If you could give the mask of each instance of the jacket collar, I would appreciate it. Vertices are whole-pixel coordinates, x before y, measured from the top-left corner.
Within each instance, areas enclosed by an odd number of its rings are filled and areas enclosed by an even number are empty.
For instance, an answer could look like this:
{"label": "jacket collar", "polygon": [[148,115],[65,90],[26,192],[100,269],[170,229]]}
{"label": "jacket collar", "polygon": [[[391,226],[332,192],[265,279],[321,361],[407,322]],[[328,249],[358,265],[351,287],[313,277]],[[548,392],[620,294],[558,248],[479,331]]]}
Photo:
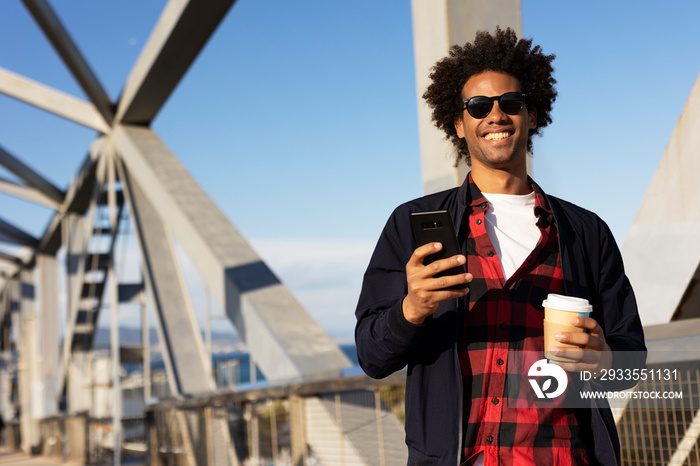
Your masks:
{"label": "jacket collar", "polygon": [[[458,207],[454,221],[455,225],[459,225],[459,232],[462,233],[463,229],[464,216],[468,207],[481,204],[486,201],[482,193],[478,187],[474,182],[470,171],[467,175],[464,181],[458,190],[457,197]],[[537,214],[553,215],[552,209],[550,206],[549,198],[539,185],[533,181],[528,175],[528,182],[536,194],[536,211],[539,209],[543,210]]]}

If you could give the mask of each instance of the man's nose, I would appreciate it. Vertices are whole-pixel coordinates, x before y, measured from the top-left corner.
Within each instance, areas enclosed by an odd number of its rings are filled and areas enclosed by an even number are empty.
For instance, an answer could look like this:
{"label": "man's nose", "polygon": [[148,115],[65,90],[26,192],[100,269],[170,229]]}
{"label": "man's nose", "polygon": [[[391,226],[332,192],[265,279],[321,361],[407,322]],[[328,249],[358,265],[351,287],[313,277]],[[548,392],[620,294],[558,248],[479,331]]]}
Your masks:
{"label": "man's nose", "polygon": [[491,111],[487,117],[488,120],[493,121],[505,121],[509,120],[509,115],[502,111],[498,102],[498,100],[493,102],[493,106]]}

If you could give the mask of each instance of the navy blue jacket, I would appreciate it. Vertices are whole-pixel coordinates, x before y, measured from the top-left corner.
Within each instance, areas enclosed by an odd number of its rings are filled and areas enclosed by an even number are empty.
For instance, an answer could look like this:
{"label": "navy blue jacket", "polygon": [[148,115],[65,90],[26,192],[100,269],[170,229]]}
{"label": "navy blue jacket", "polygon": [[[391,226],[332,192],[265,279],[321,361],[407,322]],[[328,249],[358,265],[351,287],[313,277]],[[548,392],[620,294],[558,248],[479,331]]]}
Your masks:
{"label": "navy blue jacket", "polygon": [[[451,212],[465,254],[467,233],[462,221],[469,202],[468,181],[460,187],[426,196],[399,206],[390,217],[379,239],[365,275],[356,312],[357,322],[355,333],[359,363],[370,377],[382,378],[407,366],[406,397],[406,440],[409,450],[409,465],[457,465],[460,457],[463,407],[462,380],[457,349],[461,316],[460,309],[466,309],[466,303],[453,300],[441,302],[438,311],[421,325],[415,325],[405,320],[402,310],[402,302],[407,293],[405,266],[416,247],[410,224],[410,212],[444,210]],[[552,210],[558,232],[565,294],[588,299],[593,307],[592,316],[603,329],[607,343],[613,351],[635,352],[634,367],[645,367],[646,354],[643,333],[632,288],[624,272],[621,254],[607,225],[594,213],[552,196],[545,196]],[[612,414],[606,400],[591,401],[591,409],[577,409],[577,416],[581,428],[590,425],[587,442],[592,464],[615,465],[619,463],[619,439]],[[622,382],[606,389],[630,388],[634,383]],[[543,192],[534,182],[535,191]]]}

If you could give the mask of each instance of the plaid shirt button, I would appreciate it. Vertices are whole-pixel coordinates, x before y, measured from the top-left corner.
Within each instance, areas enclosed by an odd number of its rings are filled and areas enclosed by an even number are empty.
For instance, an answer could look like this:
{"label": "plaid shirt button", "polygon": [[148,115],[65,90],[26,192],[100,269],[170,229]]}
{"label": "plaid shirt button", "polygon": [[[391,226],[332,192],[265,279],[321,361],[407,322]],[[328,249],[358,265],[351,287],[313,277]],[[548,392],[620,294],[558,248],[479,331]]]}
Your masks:
{"label": "plaid shirt button", "polygon": [[497,362],[498,365],[500,366],[504,364],[504,361],[502,359],[498,359]]}
{"label": "plaid shirt button", "polygon": [[[470,458],[480,451],[493,451],[502,464],[557,464],[556,458],[571,458],[570,464],[586,464],[586,448],[581,448],[580,431],[574,411],[560,408],[522,409],[500,403],[502,396],[508,396],[506,382],[509,368],[505,361],[509,350],[528,351],[542,351],[543,340],[541,296],[564,291],[557,233],[547,201],[536,188],[535,211],[541,231],[541,236],[536,247],[511,278],[506,281],[496,252],[485,228],[483,206],[487,201],[469,176],[470,190],[466,200],[469,207],[465,213],[471,227],[465,241],[469,271],[473,276],[467,301],[467,311],[460,343],[459,356],[463,374],[464,398],[463,453],[465,458]],[[500,439],[489,432],[498,432],[504,434]],[[522,384],[524,392],[530,388]]]}

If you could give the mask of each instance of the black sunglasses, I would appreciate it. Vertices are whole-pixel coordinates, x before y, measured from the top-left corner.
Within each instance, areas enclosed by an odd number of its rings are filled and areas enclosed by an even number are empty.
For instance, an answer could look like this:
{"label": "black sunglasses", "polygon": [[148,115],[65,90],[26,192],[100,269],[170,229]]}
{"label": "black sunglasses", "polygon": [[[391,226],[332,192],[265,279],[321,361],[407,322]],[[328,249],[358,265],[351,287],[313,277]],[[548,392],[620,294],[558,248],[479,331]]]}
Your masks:
{"label": "black sunglasses", "polygon": [[498,96],[489,97],[485,96],[475,96],[463,101],[465,108],[472,117],[476,119],[482,119],[489,115],[493,107],[493,102],[497,99],[500,109],[505,113],[511,115],[517,115],[522,109],[526,100],[526,94],[518,92],[509,92]]}

